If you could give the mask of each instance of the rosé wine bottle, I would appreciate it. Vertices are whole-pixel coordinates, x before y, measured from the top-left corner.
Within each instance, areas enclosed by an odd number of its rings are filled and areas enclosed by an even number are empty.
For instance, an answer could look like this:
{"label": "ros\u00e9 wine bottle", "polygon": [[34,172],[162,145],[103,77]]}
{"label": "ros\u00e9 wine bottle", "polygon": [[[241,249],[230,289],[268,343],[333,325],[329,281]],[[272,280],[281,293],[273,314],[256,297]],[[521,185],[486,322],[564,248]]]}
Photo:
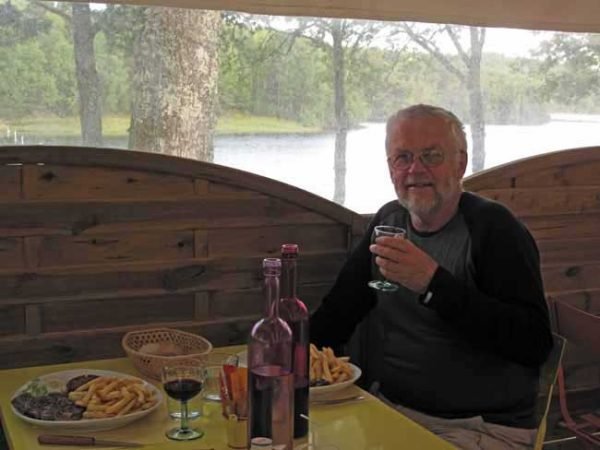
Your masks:
{"label": "ros\u00e9 wine bottle", "polygon": [[292,367],[292,332],[287,323],[279,317],[279,278],[281,274],[281,259],[268,258],[263,260],[263,269],[266,304],[266,316],[257,322],[252,328],[248,346],[248,395],[249,409],[248,442],[257,437],[271,438],[274,447],[288,450],[293,450],[293,440],[294,383]]}
{"label": "ros\u00e9 wine bottle", "polygon": [[297,297],[297,261],[299,249],[297,244],[283,244],[281,248],[282,271],[279,310],[280,317],[287,322],[292,331],[292,367],[294,375],[294,438],[304,437],[308,432],[308,422],[304,416],[308,416],[309,412],[309,317],[307,306]]}

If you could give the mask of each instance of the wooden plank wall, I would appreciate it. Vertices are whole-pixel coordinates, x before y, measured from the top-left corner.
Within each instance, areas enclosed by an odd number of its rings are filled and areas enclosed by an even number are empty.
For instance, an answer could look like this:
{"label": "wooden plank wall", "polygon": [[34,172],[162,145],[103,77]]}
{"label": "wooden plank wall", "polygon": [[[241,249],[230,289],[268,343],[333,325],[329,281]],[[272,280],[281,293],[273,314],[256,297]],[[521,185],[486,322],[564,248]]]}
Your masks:
{"label": "wooden plank wall", "polygon": [[[474,191],[502,203],[511,209],[529,228],[537,242],[541,256],[543,278],[548,300],[563,298],[594,314],[600,314],[600,147],[592,147],[550,153],[522,160],[482,172],[465,179],[464,184],[466,190]],[[571,390],[600,389],[600,361],[595,361],[584,349],[568,344],[565,359],[568,386]]]}
{"label": "wooden plank wall", "polygon": [[264,257],[277,255],[282,242],[296,242],[301,246],[299,295],[313,308],[331,284],[356,239],[365,231],[366,219],[338,205],[301,190],[269,179],[216,165],[167,156],[119,150],[49,147],[3,147],[0,151],[0,368],[124,355],[119,342],[124,333],[132,329],[163,325],[200,333],[217,345],[245,342],[249,326],[263,310],[260,263]]}

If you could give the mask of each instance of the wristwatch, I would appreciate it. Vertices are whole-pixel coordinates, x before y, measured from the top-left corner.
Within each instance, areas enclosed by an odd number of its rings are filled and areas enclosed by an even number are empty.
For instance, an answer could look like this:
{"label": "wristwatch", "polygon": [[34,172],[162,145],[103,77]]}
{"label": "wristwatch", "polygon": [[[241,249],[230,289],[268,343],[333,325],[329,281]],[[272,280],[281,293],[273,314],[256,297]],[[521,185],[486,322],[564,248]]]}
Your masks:
{"label": "wristwatch", "polygon": [[430,289],[423,294],[420,295],[419,298],[420,303],[426,306],[428,305],[431,300],[433,296],[433,293]]}

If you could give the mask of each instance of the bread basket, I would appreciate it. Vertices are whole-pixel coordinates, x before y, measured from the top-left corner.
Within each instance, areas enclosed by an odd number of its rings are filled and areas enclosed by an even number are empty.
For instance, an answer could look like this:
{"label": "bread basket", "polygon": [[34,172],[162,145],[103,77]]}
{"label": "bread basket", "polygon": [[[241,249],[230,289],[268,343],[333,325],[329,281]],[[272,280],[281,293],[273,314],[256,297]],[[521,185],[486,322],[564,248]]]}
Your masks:
{"label": "bread basket", "polygon": [[[162,367],[176,363],[183,364],[189,363],[193,359],[197,359],[211,352],[212,344],[204,337],[174,329],[164,328],[157,328],[127,332],[122,339],[122,346],[128,356],[137,370],[144,375],[156,380],[160,380]],[[177,349],[181,354],[168,356],[146,352],[143,348],[150,348],[149,344],[165,345]]]}

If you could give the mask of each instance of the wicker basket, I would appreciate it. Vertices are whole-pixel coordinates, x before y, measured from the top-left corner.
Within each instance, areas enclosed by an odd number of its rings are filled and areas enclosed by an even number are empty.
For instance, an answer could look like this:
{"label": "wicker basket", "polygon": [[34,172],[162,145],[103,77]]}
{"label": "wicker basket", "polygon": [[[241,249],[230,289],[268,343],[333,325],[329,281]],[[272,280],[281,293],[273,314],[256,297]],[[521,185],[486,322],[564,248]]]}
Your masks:
{"label": "wicker basket", "polygon": [[[135,367],[144,375],[153,379],[160,380],[163,367],[174,363],[185,364],[211,352],[213,346],[208,340],[201,336],[174,329],[164,328],[130,331],[122,337],[122,346]],[[146,353],[139,351],[143,346],[152,343],[171,343],[182,349],[184,354],[177,356],[165,356]]]}

